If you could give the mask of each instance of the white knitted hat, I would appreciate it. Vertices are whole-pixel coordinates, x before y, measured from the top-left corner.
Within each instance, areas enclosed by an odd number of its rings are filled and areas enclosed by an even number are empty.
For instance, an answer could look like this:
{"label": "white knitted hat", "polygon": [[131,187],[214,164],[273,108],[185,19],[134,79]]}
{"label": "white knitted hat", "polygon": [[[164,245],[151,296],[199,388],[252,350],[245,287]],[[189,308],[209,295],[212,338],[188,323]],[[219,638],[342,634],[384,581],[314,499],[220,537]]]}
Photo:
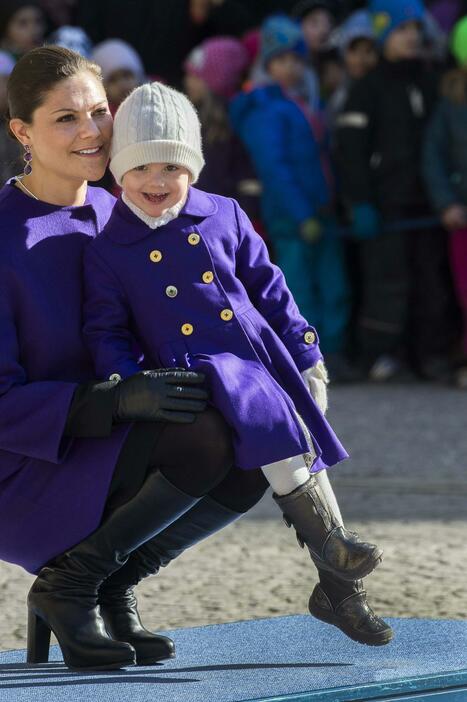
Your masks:
{"label": "white knitted hat", "polygon": [[187,168],[192,175],[192,182],[196,182],[204,163],[202,152],[200,123],[195,109],[185,95],[158,82],[144,84],[137,88],[122,102],[115,115],[110,167],[116,181],[120,186],[123,175],[132,168],[151,163],[173,163]]}

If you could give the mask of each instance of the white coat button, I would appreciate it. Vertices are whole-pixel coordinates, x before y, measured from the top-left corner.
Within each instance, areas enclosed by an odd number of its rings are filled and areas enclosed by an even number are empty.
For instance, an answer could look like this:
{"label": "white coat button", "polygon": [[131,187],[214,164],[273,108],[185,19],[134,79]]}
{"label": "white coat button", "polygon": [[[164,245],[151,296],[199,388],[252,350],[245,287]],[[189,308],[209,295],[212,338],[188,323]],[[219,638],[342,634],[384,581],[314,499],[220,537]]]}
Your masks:
{"label": "white coat button", "polygon": [[121,375],[117,373],[114,373],[110,375],[109,378],[110,381],[120,381],[122,380]]}
{"label": "white coat button", "polygon": [[313,344],[316,340],[316,335],[311,331],[309,331],[304,334],[304,339],[305,343],[309,344]]}
{"label": "white coat button", "polygon": [[171,285],[168,285],[165,290],[166,294],[169,298],[173,298],[177,296],[178,294],[178,290],[175,286]]}

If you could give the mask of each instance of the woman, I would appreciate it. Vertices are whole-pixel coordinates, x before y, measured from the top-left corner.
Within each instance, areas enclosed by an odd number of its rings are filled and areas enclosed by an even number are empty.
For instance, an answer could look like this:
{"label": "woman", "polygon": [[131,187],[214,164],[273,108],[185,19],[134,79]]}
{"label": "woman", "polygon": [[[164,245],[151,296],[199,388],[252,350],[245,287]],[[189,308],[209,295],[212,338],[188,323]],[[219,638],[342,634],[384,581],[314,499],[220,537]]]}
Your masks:
{"label": "woman", "polygon": [[[115,200],[104,191],[87,187],[87,180],[100,179],[107,163],[112,124],[98,66],[64,48],[47,47],[34,50],[16,65],[8,85],[10,129],[25,149],[25,174],[0,190],[1,229],[0,258],[0,528],[2,534],[0,557],[39,574],[29,593],[29,661],[46,660],[50,628],[57,636],[67,665],[74,668],[119,667],[135,663],[135,649],[127,642],[137,635],[134,624],[115,642],[107,634],[97,608],[98,589],[103,580],[126,562],[127,555],[196,505],[227,474],[232,462],[229,430],[214,410],[205,410],[206,394],[200,387],[202,376],[177,370],[141,372],[128,383],[92,383],[91,362],[81,340],[81,254],[86,241],[97,234],[107,220]],[[150,662],[174,655],[170,640],[149,635],[137,646],[138,662]],[[108,587],[103,615],[109,631],[121,624]],[[224,509],[224,522],[232,521],[239,513]],[[127,420],[142,420],[131,427]]]}
{"label": "woman", "polygon": [[[8,85],[10,129],[25,149],[25,175],[0,190],[0,462],[0,557],[39,574],[29,593],[30,623],[28,641],[28,661],[47,661],[50,629],[58,636],[66,664],[74,668],[116,668],[133,663],[148,664],[174,655],[173,643],[142,628],[131,586],[203,538],[233,521],[257,502],[267,485],[260,471],[231,471],[231,440],[223,420],[211,410],[204,410],[206,396],[199,387],[202,377],[177,370],[140,373],[122,383],[96,383],[81,338],[81,261],[84,244],[104,227],[115,200],[105,192],[87,187],[87,180],[98,180],[105,169],[111,134],[111,121],[97,66],[64,48],[48,47],[33,50],[16,65]],[[313,611],[359,640],[382,637],[359,583],[346,583],[321,574]],[[124,420],[141,420],[131,426]]]}

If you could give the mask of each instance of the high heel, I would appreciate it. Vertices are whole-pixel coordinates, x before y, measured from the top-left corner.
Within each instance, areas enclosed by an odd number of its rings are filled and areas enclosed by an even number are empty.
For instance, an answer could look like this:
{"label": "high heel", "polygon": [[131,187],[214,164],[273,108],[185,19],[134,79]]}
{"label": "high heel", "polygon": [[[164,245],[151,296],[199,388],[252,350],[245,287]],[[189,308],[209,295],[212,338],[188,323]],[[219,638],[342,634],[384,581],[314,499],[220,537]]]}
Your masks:
{"label": "high heel", "polygon": [[48,662],[51,633],[50,627],[31,609],[28,609],[28,615],[27,638],[27,663],[35,664]]}
{"label": "high heel", "polygon": [[45,662],[48,657],[48,645],[50,641],[50,630],[54,633],[60,646],[65,664],[75,670],[93,670],[116,669],[136,664],[136,653],[134,647],[124,640],[110,638],[98,607],[98,590],[104,580],[126,563],[130,553],[168,526],[197,502],[199,498],[187,495],[174,486],[158,471],[149,475],[141,489],[133,499],[117,508],[95,532],[41,569],[28,594],[29,621],[28,652],[32,662]]}

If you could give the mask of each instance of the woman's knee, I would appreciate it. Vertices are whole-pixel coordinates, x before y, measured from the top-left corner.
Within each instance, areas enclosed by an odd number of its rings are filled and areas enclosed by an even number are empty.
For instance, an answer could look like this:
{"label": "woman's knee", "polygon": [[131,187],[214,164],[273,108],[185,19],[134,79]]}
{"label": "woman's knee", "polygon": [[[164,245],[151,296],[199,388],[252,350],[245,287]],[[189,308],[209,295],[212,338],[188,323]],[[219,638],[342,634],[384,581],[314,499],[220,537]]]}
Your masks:
{"label": "woman's knee", "polygon": [[192,426],[193,430],[192,434],[193,438],[190,448],[196,458],[197,463],[219,470],[226,474],[233,464],[234,460],[234,455],[231,430],[220,413],[215,408],[210,408],[202,413],[197,415],[195,421]]}

